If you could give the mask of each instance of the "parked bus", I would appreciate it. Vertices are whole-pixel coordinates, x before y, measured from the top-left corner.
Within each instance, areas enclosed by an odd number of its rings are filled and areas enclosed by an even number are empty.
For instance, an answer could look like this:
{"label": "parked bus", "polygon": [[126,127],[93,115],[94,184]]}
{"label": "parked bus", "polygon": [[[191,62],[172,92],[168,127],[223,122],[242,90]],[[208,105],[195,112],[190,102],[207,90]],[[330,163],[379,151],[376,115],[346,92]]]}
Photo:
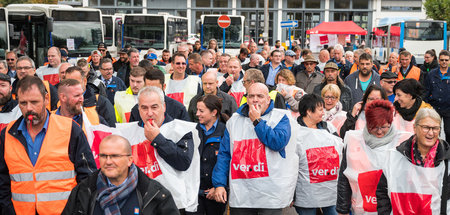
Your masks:
{"label": "parked bus", "polygon": [[121,42],[122,44],[122,15],[118,14],[114,15],[102,15],[103,26],[104,25],[105,26],[104,31],[104,41],[107,46],[107,48],[112,57],[117,57],[117,53],[122,47]]}
{"label": "parked bus", "polygon": [[9,23],[13,25],[12,31],[10,35],[10,48],[15,51],[20,55],[27,55],[35,60],[36,66],[44,65],[46,53],[49,47],[55,46],[58,47],[66,46],[69,51],[69,57],[74,58],[90,56],[91,51],[97,49],[98,43],[103,42],[103,28],[100,10],[87,8],[76,8],[66,5],[27,4],[26,4],[11,4],[7,6],[8,12]]}
{"label": "parked bus", "polygon": [[[244,25],[245,17],[238,15],[228,15],[231,20],[230,26],[226,30],[225,37],[226,49],[227,53],[234,55],[239,53],[240,46],[244,41]],[[201,40],[202,48],[206,49],[208,47],[208,43],[210,39],[216,39],[218,42],[218,47],[222,49],[223,43],[223,29],[218,26],[218,19],[222,14],[215,14],[213,15],[201,15],[201,24],[200,35]]]}
{"label": "parked bus", "polygon": [[184,17],[173,16],[168,14],[125,14],[123,17],[123,35],[122,44],[125,45],[129,44],[138,49],[141,50],[141,55],[146,54],[147,50],[151,48],[156,49],[158,55],[162,55],[162,50],[167,49],[172,53],[177,50],[175,49],[179,43],[186,42],[189,34],[188,29],[188,19]]}
{"label": "parked bus", "polygon": [[434,49],[438,54],[440,50],[447,48],[447,25],[446,21],[424,20],[409,20],[405,21],[395,22],[379,26],[373,29],[373,32],[371,38],[371,43],[374,51],[374,55],[376,59],[383,63],[386,63],[391,52],[398,52],[399,48],[404,48],[415,56],[417,64],[423,64],[424,60],[424,55],[427,50]]}
{"label": "parked bus", "polygon": [[2,60],[6,59],[5,53],[9,50],[9,33],[8,18],[8,14],[6,9],[4,8],[0,8],[0,60]]}

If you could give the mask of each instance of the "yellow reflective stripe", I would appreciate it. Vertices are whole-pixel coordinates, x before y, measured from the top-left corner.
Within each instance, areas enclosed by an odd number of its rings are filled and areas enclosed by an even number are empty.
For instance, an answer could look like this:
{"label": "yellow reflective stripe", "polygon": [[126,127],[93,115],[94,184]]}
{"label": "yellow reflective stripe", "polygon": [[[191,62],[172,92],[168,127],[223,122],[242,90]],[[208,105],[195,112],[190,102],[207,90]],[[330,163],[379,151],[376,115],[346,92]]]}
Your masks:
{"label": "yellow reflective stripe", "polygon": [[66,191],[64,192],[45,193],[38,193],[37,196],[37,200],[40,201],[53,201],[62,200],[66,200],[69,198],[71,191]]}
{"label": "yellow reflective stripe", "polygon": [[54,172],[48,172],[36,173],[36,181],[57,180],[61,180],[74,178],[76,175],[75,171],[71,170],[68,171]]}
{"label": "yellow reflective stripe", "polygon": [[35,195],[33,194],[24,194],[16,193],[12,193],[12,200],[16,201],[27,202],[35,202]]}
{"label": "yellow reflective stripe", "polygon": [[19,182],[29,181],[33,181],[33,173],[19,173],[15,174],[10,174],[10,178],[12,181]]}
{"label": "yellow reflective stripe", "polygon": [[270,92],[269,95],[272,101],[273,99],[274,103],[278,92],[275,90],[274,90]]}

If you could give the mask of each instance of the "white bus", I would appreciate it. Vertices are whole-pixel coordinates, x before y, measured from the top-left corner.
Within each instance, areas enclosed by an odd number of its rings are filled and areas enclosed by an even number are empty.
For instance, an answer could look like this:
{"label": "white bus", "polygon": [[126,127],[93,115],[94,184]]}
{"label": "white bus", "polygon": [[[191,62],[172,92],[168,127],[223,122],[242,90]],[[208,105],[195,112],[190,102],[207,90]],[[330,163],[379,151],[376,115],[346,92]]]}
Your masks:
{"label": "white bus", "polygon": [[386,63],[391,52],[398,52],[399,48],[404,48],[415,56],[417,64],[423,64],[424,60],[424,55],[427,50],[433,49],[438,53],[443,49],[447,49],[447,25],[446,21],[424,20],[409,20],[405,21],[395,22],[379,26],[373,29],[373,32],[371,38],[371,43],[375,58],[381,62]]}
{"label": "white bus", "polygon": [[124,15],[118,14],[114,15],[102,15],[103,26],[104,25],[105,26],[104,31],[104,42],[107,46],[107,48],[110,53],[112,57],[117,57],[117,53],[122,47],[121,42],[122,44],[122,16]]}
{"label": "white bus", "polygon": [[36,66],[44,65],[46,53],[48,48],[54,46],[58,47],[67,46],[70,58],[87,57],[90,55],[91,51],[97,49],[98,43],[103,42],[103,28],[100,10],[87,8],[76,8],[66,5],[27,4],[26,4],[11,4],[7,6],[8,11],[9,23],[13,25],[13,31],[10,35],[10,48],[15,51],[20,55],[27,55],[35,60]]}
{"label": "white bus", "polygon": [[[244,25],[245,17],[238,15],[228,15],[231,20],[230,26],[226,29],[225,34],[225,44],[226,52],[232,55],[238,54],[240,49],[240,45],[244,42]],[[218,26],[217,19],[223,14],[216,14],[212,15],[201,15],[201,22],[200,37],[202,48],[207,48],[210,39],[216,39],[218,42],[219,51],[222,51],[223,45],[223,29]]]}
{"label": "white bus", "polygon": [[6,59],[6,56],[5,55],[8,50],[9,52],[9,34],[8,15],[7,10],[4,8],[0,8],[0,60],[5,59]]}
{"label": "white bus", "polygon": [[172,53],[176,51],[176,48],[179,43],[186,42],[189,34],[188,29],[188,19],[184,17],[173,16],[168,14],[125,14],[123,17],[123,35],[122,44],[127,45],[128,44],[135,48],[141,50],[141,55],[146,54],[147,50],[151,48],[156,49],[158,55],[162,55],[162,50],[167,49]]}

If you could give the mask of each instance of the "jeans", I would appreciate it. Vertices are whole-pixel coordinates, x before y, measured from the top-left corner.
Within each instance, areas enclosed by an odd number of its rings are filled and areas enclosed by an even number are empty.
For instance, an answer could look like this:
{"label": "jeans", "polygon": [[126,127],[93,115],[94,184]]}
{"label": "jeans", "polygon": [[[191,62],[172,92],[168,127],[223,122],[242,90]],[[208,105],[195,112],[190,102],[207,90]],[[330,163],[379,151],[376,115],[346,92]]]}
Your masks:
{"label": "jeans", "polygon": [[316,215],[316,210],[318,209],[322,209],[323,215],[337,215],[336,206],[331,206],[319,208],[304,208],[295,206],[295,209],[299,215]]}

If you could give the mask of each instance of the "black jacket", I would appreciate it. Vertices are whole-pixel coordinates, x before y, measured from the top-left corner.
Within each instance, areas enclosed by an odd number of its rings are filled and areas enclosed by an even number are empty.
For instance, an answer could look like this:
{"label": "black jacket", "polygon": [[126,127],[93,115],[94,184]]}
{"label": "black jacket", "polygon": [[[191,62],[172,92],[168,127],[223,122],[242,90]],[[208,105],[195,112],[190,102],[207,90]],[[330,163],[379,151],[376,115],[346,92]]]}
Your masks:
{"label": "black jacket", "polygon": [[96,106],[96,110],[98,114],[104,118],[110,127],[115,127],[116,120],[114,107],[113,106],[107,98],[101,95],[98,95],[98,100],[97,97],[93,92],[93,91],[90,87],[89,83],[86,87],[86,92],[85,90],[84,98],[83,107],[89,107]]}
{"label": "black jacket", "polygon": [[[228,93],[231,88],[231,86],[230,86],[225,82],[227,81],[223,81],[223,82],[219,88],[222,92]],[[241,80],[244,76],[243,71],[242,73],[242,69],[239,74],[240,75],[238,80]],[[227,79],[229,75],[227,72],[223,77],[225,79]],[[197,91],[200,92],[202,91]]]}
{"label": "black jacket", "polygon": [[217,161],[217,155],[220,147],[220,143],[224,134],[226,127],[224,123],[219,121],[215,130],[213,133],[207,136],[204,134],[204,130],[200,126],[200,124],[197,124],[196,128],[198,131],[199,137],[201,141],[199,148],[200,160],[200,188],[199,195],[204,195],[204,191],[213,187],[212,180],[212,175],[214,167]]}
{"label": "black jacket", "polygon": [[[136,195],[137,197],[134,205],[139,205],[140,214],[149,215],[176,215],[180,213],[177,208],[170,192],[158,182],[149,178],[137,167],[138,177],[138,183],[134,192],[129,195]],[[96,183],[100,169],[96,172],[80,183],[73,189],[66,205],[62,213],[64,215],[77,214],[90,215],[94,215],[94,209],[99,207],[99,203],[95,200],[98,194]],[[124,208],[128,205],[127,203]]]}
{"label": "black jacket", "polygon": [[18,104],[17,100],[12,99],[12,96],[2,108],[0,111],[0,113],[7,113],[12,111]]}
{"label": "black jacket", "polygon": [[[340,99],[340,103],[341,101],[343,107],[343,111],[344,111],[348,112],[352,110],[352,98],[351,89],[343,83],[342,83],[338,81],[337,84],[341,91]],[[322,84],[317,85],[314,89],[313,93],[318,95],[321,96],[321,92],[323,88],[327,83],[325,82],[320,83]]]}
{"label": "black jacket", "polygon": [[131,69],[130,65],[129,64],[126,66],[122,66],[117,72],[116,78],[117,77],[123,80],[127,88],[128,86],[129,88],[129,77]]}
{"label": "black jacket", "polygon": [[[236,100],[230,95],[217,89],[217,96],[222,99],[222,107],[221,112],[228,115],[230,117],[236,111],[238,107],[236,103]],[[189,104],[188,111],[189,116],[191,120],[191,121],[198,122],[198,117],[196,116],[197,108],[197,103],[199,99],[204,95],[203,91],[202,93],[198,94],[192,98]]]}
{"label": "black jacket", "polygon": [[[190,119],[186,110],[185,106],[176,100],[171,98],[167,96],[165,96],[166,112],[168,115],[175,119],[183,120],[186,121],[190,121]],[[130,118],[129,122],[139,121],[143,121],[142,120],[139,113],[138,104],[136,104],[132,109],[131,111]]]}
{"label": "black jacket", "polygon": [[[68,151],[69,159],[74,165],[76,173],[76,180],[79,182],[86,178],[96,170],[96,165],[90,147],[82,129],[73,121],[72,125]],[[4,158],[5,146],[6,128],[1,131],[0,138],[0,210],[1,214],[15,214],[11,199],[11,188],[9,170]],[[23,119],[23,115],[14,123],[8,133],[20,141],[27,150],[27,143],[24,137],[18,128]]]}
{"label": "black jacket", "polygon": [[339,172],[337,188],[337,194],[336,211],[341,214],[347,214],[350,212],[351,204],[351,200],[352,192],[350,184],[347,177],[343,174],[344,171],[347,167],[346,150],[346,146],[343,150],[341,163]]}
{"label": "black jacket", "polygon": [[[449,195],[450,187],[448,177],[448,161],[450,157],[450,145],[444,140],[440,140],[437,150],[435,161],[435,166],[439,165],[441,162],[445,162],[445,172],[443,182],[442,192],[441,199],[441,214],[446,214],[446,210],[447,202]],[[391,200],[388,194],[387,180],[383,172],[379,181],[376,192],[377,202],[377,208],[378,214],[390,214],[392,210]],[[411,152],[412,140],[415,135],[413,135],[407,140],[401,143],[396,149],[412,163],[411,156]],[[416,182],[420,185],[420,180]]]}

